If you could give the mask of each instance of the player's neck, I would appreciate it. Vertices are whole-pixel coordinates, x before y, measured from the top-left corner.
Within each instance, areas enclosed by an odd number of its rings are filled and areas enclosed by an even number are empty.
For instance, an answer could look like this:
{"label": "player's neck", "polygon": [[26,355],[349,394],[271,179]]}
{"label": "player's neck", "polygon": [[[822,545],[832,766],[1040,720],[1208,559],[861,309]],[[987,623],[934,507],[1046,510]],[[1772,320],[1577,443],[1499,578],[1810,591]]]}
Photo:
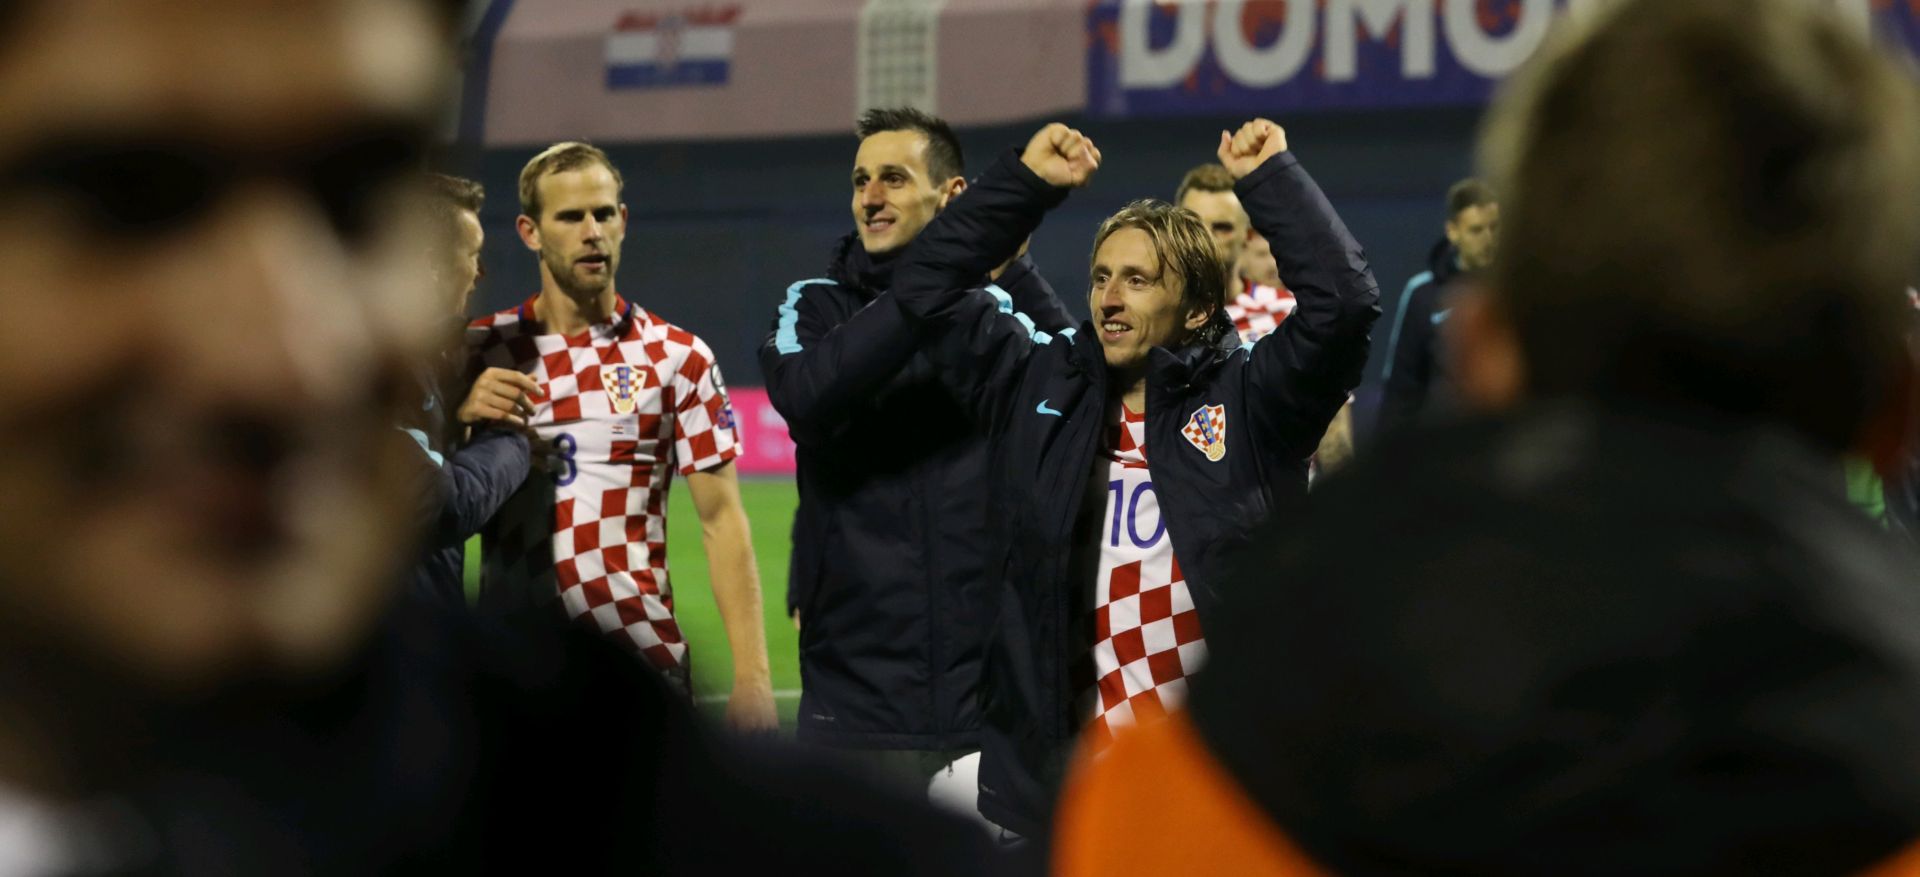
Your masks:
{"label": "player's neck", "polygon": [[610,321],[619,306],[620,298],[612,282],[599,293],[576,297],[549,281],[535,302],[535,317],[551,332],[563,335],[574,335],[587,330],[592,324]]}
{"label": "player's neck", "polygon": [[1146,401],[1146,380],[1143,373],[1130,386],[1122,395],[1122,400],[1127,409],[1137,414],[1145,413]]}
{"label": "player's neck", "polygon": [[1227,289],[1226,299],[1230,302],[1246,292],[1247,286],[1245,279],[1236,272],[1229,272],[1226,285]]}

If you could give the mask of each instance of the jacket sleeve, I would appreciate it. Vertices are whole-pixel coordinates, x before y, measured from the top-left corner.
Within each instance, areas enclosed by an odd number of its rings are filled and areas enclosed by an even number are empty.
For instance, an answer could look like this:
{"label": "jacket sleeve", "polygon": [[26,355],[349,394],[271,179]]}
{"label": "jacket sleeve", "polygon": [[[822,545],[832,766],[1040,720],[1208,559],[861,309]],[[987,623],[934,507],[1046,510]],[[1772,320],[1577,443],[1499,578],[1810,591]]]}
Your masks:
{"label": "jacket sleeve", "polygon": [[799,282],[790,287],[776,317],[774,328],[760,348],[759,360],[770,401],[785,420],[797,444],[827,441],[852,424],[846,423],[849,408],[870,398],[905,367],[915,348],[914,333],[885,292],[844,322],[838,322],[820,306],[821,297],[834,294],[837,284],[824,280]]}
{"label": "jacket sleeve", "polygon": [[1040,223],[1046,212],[1063,201],[1068,191],[1051,186],[1029,171],[1010,150],[929,224],[910,247],[894,276],[893,301],[915,328],[923,346],[940,367],[943,379],[978,421],[991,427],[1004,408],[1034,352],[1047,344],[1067,344],[1069,340],[1040,330],[1027,315],[1011,312],[1011,299],[1000,301],[972,287],[995,266],[1008,260]]}
{"label": "jacket sleeve", "polygon": [[1378,432],[1382,435],[1403,428],[1417,419],[1425,401],[1430,381],[1434,307],[1439,286],[1430,281],[1409,287],[1402,299],[1390,337],[1391,345],[1378,421]]}
{"label": "jacket sleeve", "polygon": [[516,432],[494,429],[478,429],[469,444],[449,456],[442,467],[443,501],[433,531],[434,545],[442,547],[457,545],[479,532],[526,479],[530,471],[531,457],[528,439]]}
{"label": "jacket sleeve", "polygon": [[1020,255],[996,282],[1010,297],[1013,310],[1027,315],[1039,330],[1055,334],[1074,326],[1074,322],[1057,297],[1054,290],[1027,255]]}
{"label": "jacket sleeve", "polygon": [[1273,157],[1235,185],[1256,230],[1271,241],[1283,281],[1298,299],[1296,309],[1275,331],[1253,345],[1246,374],[1255,424],[1271,446],[1288,457],[1303,458],[1312,454],[1330,422],[1359,382],[1368,354],[1371,327],[1379,315],[1377,286],[1363,251],[1317,185],[1290,151]]}

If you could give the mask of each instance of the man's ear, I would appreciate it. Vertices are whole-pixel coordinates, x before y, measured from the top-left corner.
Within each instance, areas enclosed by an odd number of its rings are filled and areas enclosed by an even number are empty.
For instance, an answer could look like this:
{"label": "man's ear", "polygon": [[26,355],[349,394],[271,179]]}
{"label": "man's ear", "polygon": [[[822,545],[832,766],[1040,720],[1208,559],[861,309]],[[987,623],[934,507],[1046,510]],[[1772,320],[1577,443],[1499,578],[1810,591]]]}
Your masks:
{"label": "man's ear", "polygon": [[955,198],[964,193],[967,187],[967,182],[964,177],[956,176],[946,181],[941,187],[939,200],[937,208],[942,210]]}
{"label": "man's ear", "polygon": [[1213,311],[1204,307],[1195,307],[1188,315],[1184,325],[1189,332],[1197,331],[1204,326],[1211,319]]}
{"label": "man's ear", "polygon": [[540,236],[536,222],[529,216],[522,214],[516,218],[516,229],[523,243],[529,250],[538,251],[542,249]]}
{"label": "man's ear", "polygon": [[1456,375],[1463,399],[1473,407],[1488,410],[1501,410],[1517,404],[1524,394],[1526,381],[1524,356],[1510,322],[1490,289],[1469,284],[1451,297],[1451,315],[1442,326],[1443,340],[1440,346],[1445,353],[1452,374]]}
{"label": "man's ear", "polygon": [[629,215],[628,206],[623,202],[618,205],[618,213],[621,220],[621,225],[623,230],[627,223]]}

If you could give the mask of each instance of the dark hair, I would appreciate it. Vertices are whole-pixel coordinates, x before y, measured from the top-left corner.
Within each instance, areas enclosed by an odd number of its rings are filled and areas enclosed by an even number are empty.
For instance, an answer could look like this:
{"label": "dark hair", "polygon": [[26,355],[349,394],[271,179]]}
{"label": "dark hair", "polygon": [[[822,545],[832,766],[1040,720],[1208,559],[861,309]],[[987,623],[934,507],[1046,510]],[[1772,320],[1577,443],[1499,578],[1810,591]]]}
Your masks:
{"label": "dark hair", "polygon": [[856,125],[856,135],[863,140],[876,134],[891,131],[916,131],[928,140],[925,153],[928,172],[935,184],[964,175],[964,159],[961,145],[952,128],[942,119],[912,107],[870,109],[861,114]]}
{"label": "dark hair", "polygon": [[1449,222],[1458,218],[1461,213],[1468,209],[1497,203],[1494,191],[1491,186],[1477,178],[1466,178],[1452,185],[1447,192],[1447,216]]}
{"label": "dark hair", "polygon": [[428,184],[432,193],[439,202],[455,209],[479,213],[484,205],[484,187],[478,182],[468,179],[440,173],[429,173]]}
{"label": "dark hair", "polygon": [[1190,191],[1215,192],[1232,192],[1236,181],[1226,167],[1218,163],[1207,163],[1195,167],[1188,171],[1177,188],[1173,204],[1178,205],[1183,204],[1186,196]]}
{"label": "dark hair", "polygon": [[471,212],[477,216],[484,204],[484,189],[480,183],[460,177],[431,172],[424,175],[425,205],[433,219],[434,232],[444,244],[458,239],[460,232],[460,212]]}
{"label": "dark hair", "polygon": [[1480,159],[1503,197],[1502,257],[1492,270],[1492,300],[1511,326],[1523,356],[1526,392],[1703,408],[1739,419],[1787,425],[1828,451],[1849,451],[1888,402],[1905,353],[1903,331],[1911,317],[1905,295],[1920,247],[1920,92],[1904,66],[1826,8],[1793,0],[1626,0],[1575,16],[1512,81],[1488,118]]}

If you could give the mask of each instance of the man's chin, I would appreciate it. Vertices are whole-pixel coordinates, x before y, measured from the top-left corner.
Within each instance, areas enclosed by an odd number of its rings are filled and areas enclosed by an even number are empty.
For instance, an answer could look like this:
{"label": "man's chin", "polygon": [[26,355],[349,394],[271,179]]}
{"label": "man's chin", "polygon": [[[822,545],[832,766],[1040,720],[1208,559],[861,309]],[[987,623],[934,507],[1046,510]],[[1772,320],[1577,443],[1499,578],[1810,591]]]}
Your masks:
{"label": "man's chin", "polygon": [[892,234],[877,236],[872,236],[862,233],[860,237],[863,248],[869,256],[878,257],[890,256],[903,249],[909,241],[898,239],[898,235]]}
{"label": "man's chin", "polygon": [[1144,365],[1146,358],[1146,351],[1129,345],[1125,347],[1107,346],[1103,344],[1105,359],[1109,369],[1120,371],[1130,371],[1138,369]]}

